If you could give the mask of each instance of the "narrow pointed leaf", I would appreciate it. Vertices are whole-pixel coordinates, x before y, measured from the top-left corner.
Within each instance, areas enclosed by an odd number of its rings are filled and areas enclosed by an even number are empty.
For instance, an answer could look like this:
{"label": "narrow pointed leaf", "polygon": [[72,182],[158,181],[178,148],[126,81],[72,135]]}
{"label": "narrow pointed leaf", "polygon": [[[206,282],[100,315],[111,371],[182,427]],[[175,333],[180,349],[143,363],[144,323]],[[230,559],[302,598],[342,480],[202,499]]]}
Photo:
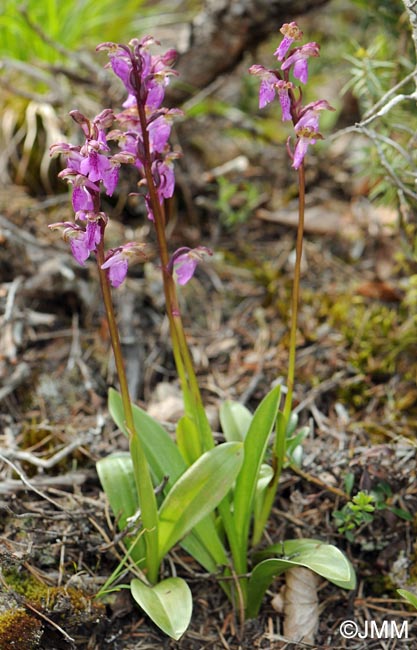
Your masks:
{"label": "narrow pointed leaf", "polygon": [[222,444],[203,454],[178,480],[168,494],[159,511],[159,549],[161,558],[200,521],[216,507],[230,489],[238,473],[242,463],[243,451],[241,443],[236,442]]}
{"label": "narrow pointed leaf", "polygon": [[178,448],[188,467],[202,455],[201,443],[198,430],[193,420],[190,417],[186,416],[181,417],[177,424],[176,431],[176,439]]}
{"label": "narrow pointed leaf", "polygon": [[192,533],[188,534],[180,543],[182,548],[186,549],[208,572],[215,572],[220,567],[228,564],[228,556],[216,528],[214,518],[209,514],[196,524],[193,528]]}
{"label": "narrow pointed leaf", "polygon": [[[154,419],[136,405],[132,404],[133,415],[136,430],[143,446],[145,454],[154,477],[156,485],[161,483],[164,477],[168,477],[168,485],[172,486],[176,480],[186,469],[187,465],[174,442],[166,430]],[[108,403],[110,413],[113,419],[121,431],[127,435],[121,397],[119,393],[113,389],[110,389]]]}
{"label": "narrow pointed leaf", "polygon": [[241,542],[242,550],[246,555],[247,541],[254,500],[260,469],[265,456],[269,437],[272,431],[278,411],[280,392],[280,385],[269,392],[259,405],[255,412],[244,442],[244,461],[236,483],[234,494],[234,515],[235,523]]}
{"label": "narrow pointed leaf", "polygon": [[162,581],[154,586],[149,586],[137,579],[131,580],[131,592],[134,599],[142,609],[149,617],[162,631],[173,639],[178,640],[186,630],[189,624],[192,613],[192,597],[191,592],[187,584],[183,579],[177,577],[173,577]]}
{"label": "narrow pointed leaf", "polygon": [[417,595],[413,593],[408,590],[402,589],[397,589],[397,593],[405,599],[416,609],[417,609]]}
{"label": "narrow pointed leaf", "polygon": [[141,513],[141,518],[143,525],[146,550],[145,560],[146,564],[148,580],[154,584],[158,578],[159,569],[158,542],[158,509],[157,502],[151,475],[145,454],[138,436],[136,432],[129,439],[130,454],[132,459],[134,475]]}

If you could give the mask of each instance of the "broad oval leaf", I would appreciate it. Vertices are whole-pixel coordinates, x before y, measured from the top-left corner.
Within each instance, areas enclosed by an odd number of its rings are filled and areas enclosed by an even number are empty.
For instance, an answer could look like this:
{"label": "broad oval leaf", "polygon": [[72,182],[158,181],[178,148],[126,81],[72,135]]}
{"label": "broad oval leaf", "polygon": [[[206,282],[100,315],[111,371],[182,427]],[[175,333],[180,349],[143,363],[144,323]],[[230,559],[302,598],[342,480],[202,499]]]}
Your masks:
{"label": "broad oval leaf", "polygon": [[243,441],[250,426],[253,416],[249,409],[242,404],[231,400],[227,400],[221,404],[219,412],[220,421],[223,433],[227,441]]}
{"label": "broad oval leaf", "polygon": [[257,556],[269,556],[273,553],[280,553],[284,557],[265,559],[255,566],[248,583],[248,604],[247,611],[248,617],[253,617],[257,615],[264,594],[274,578],[286,570],[295,566],[303,566],[310,569],[326,579],[340,587],[347,589],[354,589],[356,585],[356,576],[351,564],[344,554],[335,546],[312,539],[302,539],[298,540],[289,540],[280,544],[275,544]]}
{"label": "broad oval leaf", "polygon": [[243,456],[243,448],[242,443],[234,442],[232,443],[224,443],[205,453],[190,467],[180,477],[167,495],[159,510],[159,552],[161,558],[201,520],[213,510],[227,494],[234,482],[242,464]]}
{"label": "broad oval leaf", "polygon": [[173,639],[178,640],[186,630],[190,622],[192,613],[192,594],[187,584],[183,579],[176,577],[172,577],[164,580],[153,586],[149,586],[138,579],[133,579],[130,586],[132,595],[135,600],[142,609],[149,617],[162,631]]}

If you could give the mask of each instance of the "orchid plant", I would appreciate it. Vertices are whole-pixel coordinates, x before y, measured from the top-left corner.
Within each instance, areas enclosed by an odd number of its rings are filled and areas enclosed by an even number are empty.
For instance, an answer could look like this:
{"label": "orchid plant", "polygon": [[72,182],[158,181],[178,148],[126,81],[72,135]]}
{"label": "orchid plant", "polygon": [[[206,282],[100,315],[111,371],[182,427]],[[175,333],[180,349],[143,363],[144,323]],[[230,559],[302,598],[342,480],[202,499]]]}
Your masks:
{"label": "orchid plant", "polygon": [[[296,431],[297,422],[292,410],[304,210],[304,160],[308,147],[322,137],[318,130],[320,111],[332,109],[324,99],[302,106],[302,93],[290,79],[291,75],[305,85],[308,77],[308,58],[319,55],[318,43],[292,47],[303,35],[294,21],[281,27],[284,37],[275,54],[279,68],[269,70],[257,64],[249,70],[261,79],[259,102],[261,108],[278,96],[284,120],[292,121],[296,140],[294,149],[286,146],[299,177],[300,197],[286,398],[281,410],[281,386],[272,387],[253,414],[241,404],[228,401],[220,406],[220,419],[225,441],[217,445],[208,421],[184,331],[176,287],[191,280],[198,263],[212,253],[207,247],[181,247],[170,254],[166,233],[165,201],[173,195],[175,185],[174,164],[176,156],[169,143],[172,121],[181,111],[162,107],[165,89],[172,75],[175,53],[172,49],[162,55],[151,55],[152,37],[132,40],[129,46],[111,43],[100,44],[97,49],[108,53],[110,67],[126,88],[127,98],[119,115],[107,109],[91,120],[75,110],[70,114],[81,128],[86,142],[79,147],[63,143],[52,146],[52,153],[64,155],[68,165],[59,175],[73,185],[72,200],[75,221],[52,224],[51,228],[61,229],[77,261],[83,266],[91,255],[95,256],[121,391],[109,390],[109,410],[118,427],[129,437],[130,452],[116,452],[98,461],[97,470],[124,539],[127,554],[100,594],[123,585],[118,584],[127,564],[136,574],[129,586],[136,602],[163,631],[177,640],[189,624],[192,608],[191,594],[185,581],[175,576],[159,580],[163,558],[178,543],[208,571],[217,575],[224,591],[238,607],[242,620],[257,615],[264,593],[275,576],[294,566],[308,567],[343,588],[353,588],[356,579],[349,561],[337,548],[313,539],[288,540],[255,553],[270,514],[284,463],[292,461],[307,431]],[[124,281],[130,263],[147,259],[146,243],[130,242],[105,251],[105,233],[109,218],[101,208],[101,190],[110,196],[116,189],[121,165],[134,165],[138,173],[138,184],[156,234],[172,348],[184,401],[184,414],[177,424],[175,443],[163,426],[130,401],[110,287],[117,287]]]}

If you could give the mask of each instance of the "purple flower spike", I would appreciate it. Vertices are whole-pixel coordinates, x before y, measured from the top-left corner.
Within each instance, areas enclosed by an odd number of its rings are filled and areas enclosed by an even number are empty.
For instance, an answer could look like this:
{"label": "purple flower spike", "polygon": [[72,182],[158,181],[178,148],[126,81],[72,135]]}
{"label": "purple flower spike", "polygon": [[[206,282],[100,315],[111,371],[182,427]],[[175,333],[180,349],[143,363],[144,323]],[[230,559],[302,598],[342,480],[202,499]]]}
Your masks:
{"label": "purple flower spike", "polygon": [[292,44],[296,40],[301,40],[303,36],[303,32],[299,29],[297,23],[293,21],[290,23],[286,23],[281,27],[280,31],[284,36],[284,37],[280,45],[277,49],[274,54],[278,59],[280,61],[282,61],[287,53]]}

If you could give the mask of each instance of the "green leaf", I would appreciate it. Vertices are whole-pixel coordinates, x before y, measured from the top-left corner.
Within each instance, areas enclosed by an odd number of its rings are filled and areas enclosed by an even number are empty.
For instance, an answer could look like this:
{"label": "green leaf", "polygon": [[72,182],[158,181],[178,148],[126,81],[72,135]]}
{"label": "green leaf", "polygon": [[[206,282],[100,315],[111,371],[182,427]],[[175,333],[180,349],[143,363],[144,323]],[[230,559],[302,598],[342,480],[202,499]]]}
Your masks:
{"label": "green leaf", "polygon": [[[168,477],[167,486],[171,487],[182,473],[187,469],[187,465],[173,440],[161,425],[136,405],[132,405],[135,427],[143,447],[148,462],[154,477],[155,484],[160,484],[164,477]],[[113,389],[109,389],[108,403],[110,414],[121,431],[127,435],[124,419],[123,405],[120,394]]]}
{"label": "green leaf", "polygon": [[274,425],[278,411],[280,392],[280,385],[269,392],[259,405],[255,412],[244,442],[244,459],[241,471],[239,473],[234,493],[234,514],[235,526],[239,536],[242,553],[246,554],[248,534],[254,499],[260,471],[267,447],[268,441]]}
{"label": "green leaf", "polygon": [[256,487],[254,503],[254,514],[256,519],[260,512],[262,507],[264,495],[265,491],[273,477],[273,470],[271,466],[263,463],[260,468],[258,479]]}
{"label": "green leaf", "polygon": [[286,429],[285,433],[287,438],[291,438],[295,432],[298,424],[298,414],[294,412],[291,412],[289,416],[288,421],[286,424]]}
{"label": "green leaf", "polygon": [[[225,549],[222,548],[221,562],[216,561],[205,539],[198,535],[197,534],[198,523],[193,529],[193,531],[184,537],[184,539],[180,541],[180,546],[202,566],[210,573],[216,573],[219,567],[227,564],[227,557]],[[202,521],[208,521],[207,518]]]}
{"label": "green leaf", "polygon": [[[273,545],[257,555],[258,558],[270,556],[255,566],[248,583],[247,614],[249,618],[256,616],[259,610],[265,592],[275,577],[294,566],[302,566],[308,568],[336,585],[345,589],[354,589],[356,585],[356,577],[352,565],[343,553],[333,545],[326,544],[314,539],[296,539]],[[274,552],[284,556],[280,558],[270,558]]]}
{"label": "green leaf", "polygon": [[398,517],[406,521],[412,521],[414,520],[414,516],[410,513],[406,511],[403,509],[391,506],[387,508],[387,509]]}
{"label": "green leaf", "polygon": [[[154,479],[155,485],[159,484],[167,477],[166,493],[174,485],[176,480],[186,471],[187,465],[179,450],[165,429],[142,409],[135,405],[132,406],[135,428],[140,439]],[[184,548],[189,548],[196,560],[209,571],[215,571],[211,567],[225,564],[225,552],[214,524],[211,520],[206,523],[200,522],[199,527],[203,526],[201,535],[196,531],[188,535],[184,540]],[[124,417],[122,401],[119,393],[110,388],[108,402],[110,414],[120,430],[127,434],[124,423]],[[209,560],[207,553],[211,554],[212,560]]]}
{"label": "green leaf", "polygon": [[189,466],[199,458],[202,454],[199,434],[198,429],[192,419],[186,415],[185,415],[177,422],[176,433],[177,446],[181,454],[188,466]]}
{"label": "green leaf", "polygon": [[122,530],[126,527],[127,519],[135,514],[139,507],[135,481],[134,477],[132,461],[129,452],[117,452],[99,460],[96,464],[97,472],[102,486],[107,496],[114,515],[118,520],[119,529]]}
{"label": "green leaf", "polygon": [[407,590],[403,589],[397,589],[397,593],[409,602],[413,607],[417,609],[417,595]]}
{"label": "green leaf", "polygon": [[[118,452],[99,460],[96,464],[97,471],[100,481],[109,501],[112,511],[118,522],[118,526],[120,530],[125,530],[127,523],[127,519],[132,516],[138,511],[139,505],[133,469],[133,464],[129,453],[125,452]],[[143,540],[139,540],[132,552],[131,556],[134,562],[139,563],[144,557],[145,553]],[[136,541],[125,538],[125,543],[129,547]]]}
{"label": "green leaf", "polygon": [[290,463],[294,463],[295,465],[300,466],[302,458],[302,444],[310,432],[310,426],[305,426],[300,429],[296,432],[294,432],[291,436],[286,438],[286,448],[285,450],[287,459]]}
{"label": "green leaf", "polygon": [[158,543],[158,507],[149,466],[141,443],[136,431],[135,431],[129,440],[130,455],[132,459],[134,475],[141,513],[141,518],[144,531],[144,538],[146,550],[145,558],[148,580],[153,583],[157,582],[159,572]]}
{"label": "green leaf", "polygon": [[241,443],[236,442],[232,443],[224,443],[205,453],[179,478],[166,497],[159,510],[159,552],[161,558],[200,521],[215,508],[231,488],[242,464],[243,449]]}
{"label": "green leaf", "polygon": [[217,571],[219,567],[228,564],[228,556],[218,533],[215,523],[213,515],[209,514],[194,526],[192,532],[185,537],[180,543],[182,548],[186,550],[208,571],[213,573]]}
{"label": "green leaf", "polygon": [[346,474],[346,475],[344,479],[344,484],[346,493],[350,495],[352,491],[354,485],[355,479],[355,474],[353,472]]}
{"label": "green leaf", "polygon": [[133,598],[154,623],[165,633],[173,639],[178,640],[186,630],[190,622],[192,613],[192,597],[191,592],[187,584],[183,579],[176,577],[172,577],[164,580],[152,587],[147,585],[138,579],[133,579],[130,586]]}
{"label": "green leaf", "polygon": [[219,413],[220,421],[223,433],[227,441],[243,441],[250,426],[253,417],[251,412],[243,404],[229,400],[227,400],[221,404]]}

